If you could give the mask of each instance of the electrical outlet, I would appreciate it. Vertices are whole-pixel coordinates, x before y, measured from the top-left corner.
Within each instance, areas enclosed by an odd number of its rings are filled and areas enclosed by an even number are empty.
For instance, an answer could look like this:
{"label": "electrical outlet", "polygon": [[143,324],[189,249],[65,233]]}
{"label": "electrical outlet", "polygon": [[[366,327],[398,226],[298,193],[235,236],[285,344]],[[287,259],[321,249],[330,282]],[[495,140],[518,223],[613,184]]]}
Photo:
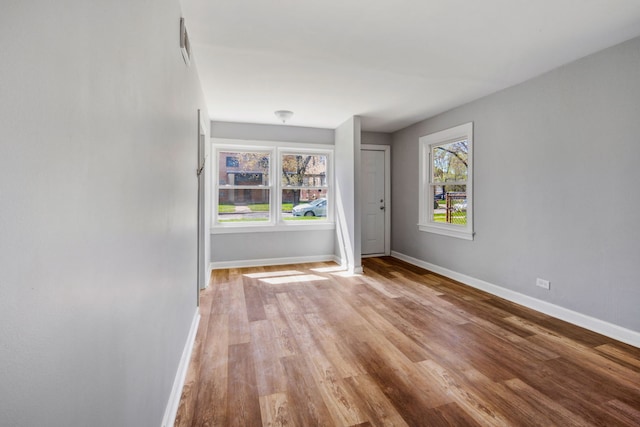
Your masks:
{"label": "electrical outlet", "polygon": [[536,286],[549,290],[550,288],[550,282],[547,280],[539,278],[537,278],[536,282]]}

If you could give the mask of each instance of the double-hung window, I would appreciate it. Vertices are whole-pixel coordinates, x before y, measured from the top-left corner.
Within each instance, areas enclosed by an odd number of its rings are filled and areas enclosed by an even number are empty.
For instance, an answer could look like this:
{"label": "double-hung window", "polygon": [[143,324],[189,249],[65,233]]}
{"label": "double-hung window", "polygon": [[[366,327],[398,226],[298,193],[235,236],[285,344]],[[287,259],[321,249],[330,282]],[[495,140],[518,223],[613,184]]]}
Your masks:
{"label": "double-hung window", "polygon": [[271,168],[273,154],[272,150],[256,149],[247,148],[243,149],[217,149],[217,196],[216,223],[272,222],[271,210],[273,193],[272,189]]}
{"label": "double-hung window", "polygon": [[235,232],[269,231],[281,228],[333,228],[332,160],[333,150],[309,144],[283,145],[254,140],[255,145],[244,145],[236,144],[231,140],[223,140],[226,144],[214,144],[214,186],[213,228],[216,233]]}
{"label": "double-hung window", "polygon": [[302,220],[317,221],[327,220],[330,215],[329,204],[329,152],[301,151],[283,151],[280,153],[281,177],[281,216],[284,221]]}
{"label": "double-hung window", "polygon": [[419,139],[420,152],[420,163],[419,226],[420,230],[469,240],[473,240],[473,179],[472,168],[473,124],[468,123],[442,131],[424,136]]}

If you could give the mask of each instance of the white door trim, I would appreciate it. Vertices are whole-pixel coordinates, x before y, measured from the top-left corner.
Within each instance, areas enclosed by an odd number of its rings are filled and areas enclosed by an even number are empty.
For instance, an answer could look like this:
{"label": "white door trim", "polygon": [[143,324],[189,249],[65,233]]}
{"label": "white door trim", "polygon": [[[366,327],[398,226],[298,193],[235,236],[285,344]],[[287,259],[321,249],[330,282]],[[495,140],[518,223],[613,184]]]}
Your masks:
{"label": "white door trim", "polygon": [[383,254],[373,254],[365,255],[362,257],[368,257],[384,255],[389,256],[391,253],[391,241],[390,237],[391,223],[391,195],[390,164],[391,166],[390,157],[390,152],[391,148],[390,145],[384,145],[362,144],[361,147],[361,151],[384,151],[385,156],[384,175],[385,184],[384,182],[385,198],[385,220],[384,218],[385,226],[385,246]]}
{"label": "white door trim", "polygon": [[197,285],[197,301],[199,306],[199,300],[200,290],[206,288],[208,283],[207,268],[206,251],[205,249],[206,245],[205,240],[210,237],[206,231],[206,221],[205,216],[206,212],[205,205],[206,198],[205,194],[207,186],[205,180],[206,175],[205,168],[207,163],[206,154],[206,122],[202,110],[198,109],[197,154],[197,166],[196,170],[197,180],[197,271],[196,279]]}

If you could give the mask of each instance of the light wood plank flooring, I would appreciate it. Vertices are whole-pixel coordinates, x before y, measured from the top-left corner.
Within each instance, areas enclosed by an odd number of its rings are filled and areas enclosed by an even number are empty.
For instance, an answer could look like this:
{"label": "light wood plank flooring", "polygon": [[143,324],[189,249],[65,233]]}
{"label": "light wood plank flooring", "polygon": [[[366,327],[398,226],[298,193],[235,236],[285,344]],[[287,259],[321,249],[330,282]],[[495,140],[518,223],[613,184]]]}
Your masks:
{"label": "light wood plank flooring", "polygon": [[364,276],[341,277],[333,263],[324,263],[215,271],[211,287],[201,293],[201,322],[175,426],[553,426],[640,426],[640,349],[613,340],[522,307],[397,260],[386,258],[364,259]]}

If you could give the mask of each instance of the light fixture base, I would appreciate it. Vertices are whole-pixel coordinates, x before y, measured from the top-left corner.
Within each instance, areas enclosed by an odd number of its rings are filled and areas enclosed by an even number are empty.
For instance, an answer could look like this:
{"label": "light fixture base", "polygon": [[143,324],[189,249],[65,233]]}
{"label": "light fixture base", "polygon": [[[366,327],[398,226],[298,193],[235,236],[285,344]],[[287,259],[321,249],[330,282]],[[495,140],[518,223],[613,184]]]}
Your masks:
{"label": "light fixture base", "polygon": [[283,110],[279,110],[274,112],[275,116],[280,120],[281,120],[283,124],[287,122],[293,115],[293,111]]}

